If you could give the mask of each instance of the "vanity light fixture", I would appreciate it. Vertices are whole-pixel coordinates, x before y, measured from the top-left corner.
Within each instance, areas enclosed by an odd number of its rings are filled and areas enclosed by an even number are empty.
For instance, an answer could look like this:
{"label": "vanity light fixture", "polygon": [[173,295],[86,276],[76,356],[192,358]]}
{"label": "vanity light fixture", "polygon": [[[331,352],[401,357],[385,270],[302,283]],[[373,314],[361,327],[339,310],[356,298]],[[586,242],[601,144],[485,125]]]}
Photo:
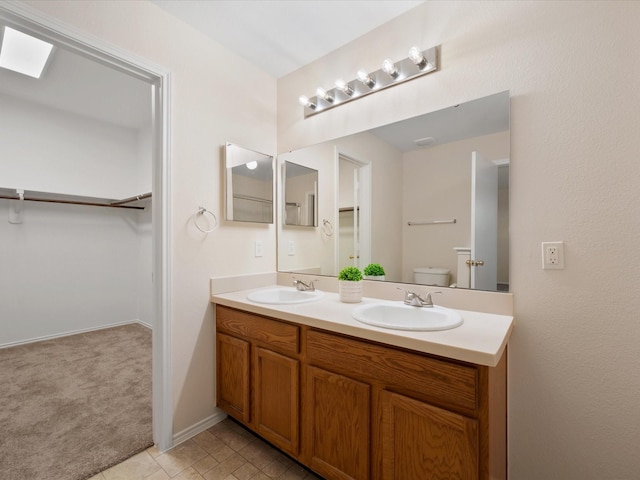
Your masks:
{"label": "vanity light fixture", "polygon": [[368,87],[370,88],[374,87],[376,83],[371,77],[368,72],[362,69],[357,71],[357,76],[358,80]]}
{"label": "vanity light fixture", "polygon": [[324,88],[320,87],[316,90],[316,93],[317,97],[329,103],[333,103],[334,97],[330,94],[329,94]]}
{"label": "vanity light fixture", "polygon": [[409,57],[416,66],[421,70],[425,69],[429,64],[428,60],[418,48],[414,46],[409,51]]}
{"label": "vanity light fixture", "polygon": [[335,83],[335,85],[336,89],[343,93],[348,97],[352,96],[354,92],[354,89],[346,82],[342,79],[337,79]]}
{"label": "vanity light fixture", "polygon": [[390,59],[385,59],[382,65],[382,70],[394,79],[397,79],[400,74],[400,73],[397,67]]}
{"label": "vanity light fixture", "polygon": [[299,103],[306,108],[310,109],[311,110],[315,110],[317,106],[317,104],[315,103],[305,95],[301,95],[299,98]]}
{"label": "vanity light fixture", "polygon": [[396,62],[389,59],[384,60],[381,69],[371,72],[364,70],[358,70],[356,79],[349,82],[340,79],[336,80],[334,88],[327,90],[321,87],[317,89],[316,96],[309,98],[304,95],[300,97],[300,102],[304,109],[305,118],[368,95],[418,77],[438,70],[438,46],[422,51],[415,47],[410,48],[408,57]]}

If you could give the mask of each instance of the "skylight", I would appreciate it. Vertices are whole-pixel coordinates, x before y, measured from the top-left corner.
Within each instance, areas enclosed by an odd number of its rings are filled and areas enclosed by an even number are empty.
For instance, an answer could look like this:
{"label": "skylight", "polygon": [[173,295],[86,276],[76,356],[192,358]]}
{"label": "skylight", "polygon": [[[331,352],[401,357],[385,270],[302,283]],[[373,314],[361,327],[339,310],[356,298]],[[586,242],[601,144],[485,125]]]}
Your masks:
{"label": "skylight", "polygon": [[13,29],[5,26],[0,55],[0,67],[8,69],[36,78],[40,77],[50,55],[53,45]]}

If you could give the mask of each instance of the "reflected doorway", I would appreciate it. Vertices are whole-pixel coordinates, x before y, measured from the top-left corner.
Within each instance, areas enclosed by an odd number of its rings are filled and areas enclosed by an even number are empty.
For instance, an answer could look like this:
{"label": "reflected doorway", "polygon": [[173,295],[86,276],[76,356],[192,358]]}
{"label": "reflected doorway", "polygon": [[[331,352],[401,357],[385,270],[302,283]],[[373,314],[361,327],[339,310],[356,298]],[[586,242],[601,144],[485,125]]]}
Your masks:
{"label": "reflected doorway", "polygon": [[361,269],[370,262],[371,254],[371,164],[364,161],[356,159],[338,151],[338,216],[338,242],[336,260],[336,273],[347,266],[355,266]]}

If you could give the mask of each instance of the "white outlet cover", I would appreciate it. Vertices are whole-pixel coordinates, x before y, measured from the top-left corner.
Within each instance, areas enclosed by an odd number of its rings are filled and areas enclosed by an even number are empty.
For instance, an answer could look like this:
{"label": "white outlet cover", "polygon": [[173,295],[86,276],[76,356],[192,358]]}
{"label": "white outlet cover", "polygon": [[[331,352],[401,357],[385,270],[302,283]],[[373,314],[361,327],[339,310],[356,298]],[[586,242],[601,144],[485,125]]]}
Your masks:
{"label": "white outlet cover", "polygon": [[565,269],[564,252],[564,243],[560,241],[558,242],[542,242],[542,269]]}

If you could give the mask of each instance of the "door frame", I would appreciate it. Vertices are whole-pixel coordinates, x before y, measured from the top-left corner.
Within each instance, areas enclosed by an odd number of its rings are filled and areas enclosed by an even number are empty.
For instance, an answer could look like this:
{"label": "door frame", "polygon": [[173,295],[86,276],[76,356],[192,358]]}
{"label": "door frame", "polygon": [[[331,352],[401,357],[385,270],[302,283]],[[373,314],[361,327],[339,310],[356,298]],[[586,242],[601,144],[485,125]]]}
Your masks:
{"label": "door frame", "polygon": [[7,24],[49,40],[56,45],[60,45],[74,52],[145,81],[151,85],[153,94],[152,147],[152,247],[154,319],[152,333],[152,348],[153,366],[152,370],[153,440],[160,451],[168,450],[173,444],[172,428],[173,420],[171,390],[171,337],[170,333],[171,317],[170,292],[171,269],[170,202],[170,106],[171,78],[168,70],[56,19],[27,5],[17,2],[3,2],[0,6],[0,20]]}
{"label": "door frame", "polygon": [[358,157],[350,154],[338,146],[335,146],[334,160],[335,178],[335,230],[338,234],[335,237],[334,244],[335,256],[335,266],[336,276],[339,272],[339,229],[340,225],[339,216],[340,180],[339,182],[340,159],[342,158],[356,165],[359,171],[360,210],[359,215],[360,225],[359,232],[365,232],[364,238],[360,233],[359,244],[359,260],[357,263],[363,268],[369,263],[371,258],[372,213],[372,169],[371,162],[359,159]]}

